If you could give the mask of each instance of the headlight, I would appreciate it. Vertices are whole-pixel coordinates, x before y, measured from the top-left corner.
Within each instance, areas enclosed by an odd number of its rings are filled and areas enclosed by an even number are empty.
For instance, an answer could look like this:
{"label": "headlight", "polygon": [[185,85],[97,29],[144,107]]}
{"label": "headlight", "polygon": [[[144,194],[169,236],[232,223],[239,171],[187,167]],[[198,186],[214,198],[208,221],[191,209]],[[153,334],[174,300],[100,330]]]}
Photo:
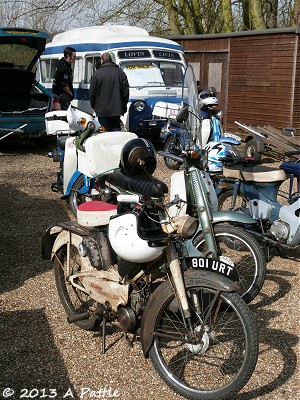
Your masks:
{"label": "headlight", "polygon": [[145,106],[145,102],[143,101],[137,101],[134,103],[134,107],[135,111],[140,112],[142,112],[144,110]]}
{"label": "headlight", "polygon": [[189,216],[182,216],[180,217],[176,217],[174,220],[175,229],[177,233],[185,239],[189,239],[189,238],[193,237],[197,230],[199,223],[199,222],[196,218]]}

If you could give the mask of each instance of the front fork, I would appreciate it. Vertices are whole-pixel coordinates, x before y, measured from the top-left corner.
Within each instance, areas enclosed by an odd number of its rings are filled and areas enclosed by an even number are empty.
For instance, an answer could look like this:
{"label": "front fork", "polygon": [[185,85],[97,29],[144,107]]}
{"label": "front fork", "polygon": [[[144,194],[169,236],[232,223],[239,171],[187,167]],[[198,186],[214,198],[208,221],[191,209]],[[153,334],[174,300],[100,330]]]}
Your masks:
{"label": "front fork", "polygon": [[204,180],[205,179],[201,174],[203,173],[197,168],[191,167],[189,171],[190,188],[193,194],[195,205],[197,210],[197,214],[200,222],[202,231],[205,241],[207,249],[205,256],[211,255],[214,259],[217,257],[219,253],[213,229],[212,220],[212,208],[211,204],[210,195],[205,185]]}
{"label": "front fork", "polygon": [[238,179],[236,179],[234,183],[233,190],[233,194],[231,200],[230,210],[234,210],[236,202],[236,199],[239,193],[240,187],[240,180]]}
{"label": "front fork", "polygon": [[174,287],[176,295],[180,305],[184,318],[187,322],[187,327],[189,331],[192,342],[197,343],[198,338],[202,338],[205,328],[206,323],[218,298],[219,298],[220,292],[219,290],[215,293],[214,297],[205,316],[204,321],[200,316],[201,311],[199,301],[197,294],[193,291],[191,291],[191,300],[195,311],[198,315],[200,321],[201,319],[201,327],[199,333],[195,332],[192,322],[192,314],[189,306],[187,293],[184,282],[182,269],[174,243],[170,242],[167,248],[166,253],[172,278],[173,281],[171,283]]}

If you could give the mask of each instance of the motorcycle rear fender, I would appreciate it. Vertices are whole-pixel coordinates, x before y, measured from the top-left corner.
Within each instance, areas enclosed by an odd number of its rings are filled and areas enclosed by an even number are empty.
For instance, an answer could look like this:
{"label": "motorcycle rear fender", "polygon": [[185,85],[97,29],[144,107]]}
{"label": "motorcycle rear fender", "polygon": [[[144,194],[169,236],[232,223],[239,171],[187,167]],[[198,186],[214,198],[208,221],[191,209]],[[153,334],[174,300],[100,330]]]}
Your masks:
{"label": "motorcycle rear fender", "polygon": [[[70,242],[76,245],[82,242],[82,237],[88,234],[88,230],[82,231],[80,227],[76,228],[74,225],[66,223],[60,223],[62,224],[48,228],[43,236],[42,241],[42,258],[45,260],[52,261],[55,253],[64,245]],[[70,227],[67,226],[70,225]]]}
{"label": "motorcycle rear fender", "polygon": [[[66,189],[64,194],[61,198],[61,199],[65,199],[70,195],[71,191],[72,188],[75,182],[79,177],[81,175],[82,175],[80,171],[76,170],[73,174],[69,181]],[[89,189],[89,181],[87,177],[88,176],[83,175],[84,177],[84,185],[80,190],[80,194],[84,194],[88,193]]]}
{"label": "motorcycle rear fender", "polygon": [[213,218],[212,223],[214,224],[226,222],[235,222],[243,224],[255,224],[258,222],[250,216],[240,212],[232,211],[213,211]]}
{"label": "motorcycle rear fender", "polygon": [[[152,346],[155,328],[156,319],[161,308],[173,292],[173,288],[168,280],[159,285],[155,291],[153,292],[146,305],[142,318],[141,331],[142,347],[145,358],[149,357],[149,351]],[[184,279],[186,287],[196,284],[209,288],[219,290],[225,292],[232,292],[237,290],[238,284],[225,277],[221,276],[209,271],[199,271],[189,270],[184,273]]]}

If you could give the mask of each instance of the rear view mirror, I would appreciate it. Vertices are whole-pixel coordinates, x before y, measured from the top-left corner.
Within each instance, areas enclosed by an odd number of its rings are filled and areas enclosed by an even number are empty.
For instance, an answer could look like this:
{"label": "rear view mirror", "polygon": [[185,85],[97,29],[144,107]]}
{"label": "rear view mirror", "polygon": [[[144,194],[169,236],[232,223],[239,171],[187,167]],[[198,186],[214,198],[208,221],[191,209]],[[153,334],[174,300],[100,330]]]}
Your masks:
{"label": "rear view mirror", "polygon": [[287,128],[283,128],[282,132],[287,136],[290,136],[295,137],[296,133],[296,129],[295,128],[285,127]]}
{"label": "rear view mirror", "polygon": [[188,118],[189,113],[189,109],[188,106],[183,106],[179,111],[176,117],[177,122],[181,123],[185,122]]}

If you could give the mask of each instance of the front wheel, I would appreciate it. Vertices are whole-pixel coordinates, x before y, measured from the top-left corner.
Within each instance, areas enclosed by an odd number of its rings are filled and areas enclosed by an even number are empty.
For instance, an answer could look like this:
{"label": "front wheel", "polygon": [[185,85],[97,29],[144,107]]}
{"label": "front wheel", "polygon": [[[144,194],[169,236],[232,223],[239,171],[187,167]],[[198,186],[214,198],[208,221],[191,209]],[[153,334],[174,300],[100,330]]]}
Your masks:
{"label": "front wheel", "polygon": [[242,210],[241,211],[247,207],[248,207],[248,202],[246,198],[242,193],[238,193],[236,197],[234,206],[232,208],[232,199],[234,191],[233,192],[232,188],[221,193],[218,197],[218,210],[221,211],[225,211],[230,210],[232,209],[238,211]]}
{"label": "front wheel", "polygon": [[191,330],[187,325],[180,310],[176,297],[171,292],[169,297],[158,312],[154,333],[154,341],[149,353],[152,362],[162,379],[176,392],[187,399],[202,400],[232,399],[237,392],[242,389],[250,378],[255,368],[258,356],[258,332],[256,324],[248,307],[238,294],[221,292],[214,289],[201,286],[199,282],[190,280],[186,285],[191,314]]}
{"label": "front wheel", "polygon": [[[166,141],[164,147],[164,151],[167,152],[171,152],[172,154],[172,149],[181,147],[180,146],[180,140],[173,135],[170,135]],[[165,157],[164,159],[165,163],[166,166],[170,169],[174,170],[178,170],[182,164],[181,162]]]}
{"label": "front wheel", "polygon": [[[238,273],[240,288],[238,292],[245,302],[249,303],[255,298],[262,288],[265,280],[266,270],[266,261],[263,250],[255,239],[251,235],[240,228],[227,224],[214,225],[215,235],[220,252],[220,258],[226,262],[234,266]],[[201,234],[195,238],[194,245],[202,253],[205,249],[205,243],[204,236]]]}

